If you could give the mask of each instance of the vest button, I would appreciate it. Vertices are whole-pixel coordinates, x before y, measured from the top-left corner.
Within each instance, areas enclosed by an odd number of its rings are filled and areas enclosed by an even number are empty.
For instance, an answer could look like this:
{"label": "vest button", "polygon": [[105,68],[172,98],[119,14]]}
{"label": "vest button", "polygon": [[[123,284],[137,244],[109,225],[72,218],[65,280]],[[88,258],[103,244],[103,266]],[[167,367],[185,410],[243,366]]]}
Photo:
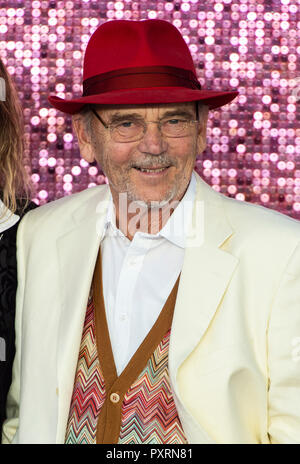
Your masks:
{"label": "vest button", "polygon": [[114,403],[118,403],[120,399],[120,396],[116,393],[112,393],[110,396],[110,401]]}

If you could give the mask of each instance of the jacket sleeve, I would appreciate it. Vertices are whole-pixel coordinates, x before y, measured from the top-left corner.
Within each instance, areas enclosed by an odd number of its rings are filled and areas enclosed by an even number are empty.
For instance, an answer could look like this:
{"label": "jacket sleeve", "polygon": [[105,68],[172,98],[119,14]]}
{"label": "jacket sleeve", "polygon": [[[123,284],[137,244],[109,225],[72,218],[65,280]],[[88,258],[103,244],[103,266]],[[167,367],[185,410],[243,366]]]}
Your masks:
{"label": "jacket sleeve", "polygon": [[300,245],[298,245],[290,258],[283,274],[274,300],[269,322],[268,335],[268,373],[269,377],[268,402],[268,430],[270,442],[276,444],[285,444],[300,443]]}
{"label": "jacket sleeve", "polygon": [[18,284],[16,296],[16,316],[15,321],[16,343],[16,352],[13,365],[12,382],[7,399],[7,418],[3,425],[2,438],[2,443],[11,443],[16,437],[16,433],[18,428],[19,418],[20,383],[20,378],[21,374],[20,369],[21,360],[22,328],[23,299],[25,283],[25,264],[24,233],[24,226],[30,213],[27,213],[21,221],[17,233],[17,258],[18,280]]}

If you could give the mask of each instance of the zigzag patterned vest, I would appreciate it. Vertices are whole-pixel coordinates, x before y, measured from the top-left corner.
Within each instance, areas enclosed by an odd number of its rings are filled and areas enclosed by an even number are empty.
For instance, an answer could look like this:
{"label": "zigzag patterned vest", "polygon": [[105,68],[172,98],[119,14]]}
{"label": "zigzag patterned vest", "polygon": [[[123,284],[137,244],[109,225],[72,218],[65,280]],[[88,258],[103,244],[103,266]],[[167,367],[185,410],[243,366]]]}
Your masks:
{"label": "zigzag patterned vest", "polygon": [[85,320],[66,433],[65,443],[77,443],[162,444],[178,444],[187,443],[177,412],[170,385],[168,367],[168,354],[171,325],[179,281],[179,276],[156,322],[120,376],[116,372],[105,313],[102,285],[101,254],[99,249]]}

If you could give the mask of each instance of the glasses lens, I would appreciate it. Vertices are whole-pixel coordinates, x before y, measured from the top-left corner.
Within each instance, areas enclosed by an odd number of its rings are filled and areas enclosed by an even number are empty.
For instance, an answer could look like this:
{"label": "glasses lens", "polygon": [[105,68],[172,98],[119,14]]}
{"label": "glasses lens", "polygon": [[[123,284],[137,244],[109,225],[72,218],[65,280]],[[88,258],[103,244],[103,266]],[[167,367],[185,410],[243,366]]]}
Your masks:
{"label": "glasses lens", "polygon": [[162,133],[167,136],[172,137],[178,137],[188,135],[190,130],[190,125],[188,120],[183,119],[179,119],[175,118],[177,119],[170,119],[163,122],[162,121],[161,127]]}
{"label": "glasses lens", "polygon": [[142,125],[139,121],[133,120],[129,120],[127,121],[123,121],[114,125],[112,129],[112,133],[114,140],[122,142],[131,141],[132,141],[139,138],[143,133],[143,123]]}

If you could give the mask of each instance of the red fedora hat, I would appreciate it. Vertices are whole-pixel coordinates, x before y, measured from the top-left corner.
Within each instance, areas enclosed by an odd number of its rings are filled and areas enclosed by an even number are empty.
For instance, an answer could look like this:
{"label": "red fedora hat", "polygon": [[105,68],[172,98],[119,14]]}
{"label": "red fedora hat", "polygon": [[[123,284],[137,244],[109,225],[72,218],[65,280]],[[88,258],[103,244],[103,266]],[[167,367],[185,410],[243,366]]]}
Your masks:
{"label": "red fedora hat", "polygon": [[211,109],[222,106],[230,102],[238,95],[237,91],[226,92],[202,90],[200,84],[197,79],[194,64],[189,49],[177,28],[167,21],[153,19],[141,21],[117,20],[107,22],[97,28],[89,40],[84,57],[83,78],[83,96],[69,101],[56,96],[48,97],[50,103],[60,111],[71,114],[78,113],[85,104],[142,104],[169,103],[195,101],[200,101]]}

